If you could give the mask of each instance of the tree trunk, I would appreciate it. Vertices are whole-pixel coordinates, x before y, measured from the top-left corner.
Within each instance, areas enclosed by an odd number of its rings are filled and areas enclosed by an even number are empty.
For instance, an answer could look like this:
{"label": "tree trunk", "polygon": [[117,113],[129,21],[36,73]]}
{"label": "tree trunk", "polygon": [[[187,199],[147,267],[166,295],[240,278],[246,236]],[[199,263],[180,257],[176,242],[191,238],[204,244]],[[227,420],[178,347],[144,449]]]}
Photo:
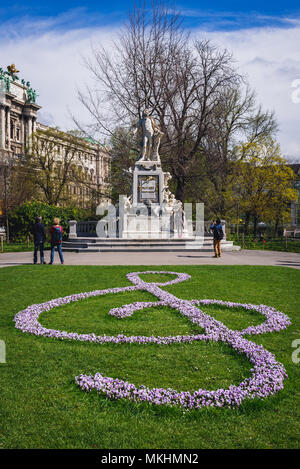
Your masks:
{"label": "tree trunk", "polygon": [[279,223],[279,219],[277,218],[275,222],[274,233],[274,237],[277,237],[278,235],[278,229]]}
{"label": "tree trunk", "polygon": [[248,212],[246,212],[245,217],[245,235],[248,235],[249,233],[249,229],[250,213]]}
{"label": "tree trunk", "polygon": [[254,238],[256,237],[257,233],[257,228],[258,218],[255,214],[253,217],[253,234]]}
{"label": "tree trunk", "polygon": [[177,177],[177,185],[176,192],[175,196],[177,200],[180,200],[183,204],[184,202],[185,182],[185,179],[183,175],[182,177]]}

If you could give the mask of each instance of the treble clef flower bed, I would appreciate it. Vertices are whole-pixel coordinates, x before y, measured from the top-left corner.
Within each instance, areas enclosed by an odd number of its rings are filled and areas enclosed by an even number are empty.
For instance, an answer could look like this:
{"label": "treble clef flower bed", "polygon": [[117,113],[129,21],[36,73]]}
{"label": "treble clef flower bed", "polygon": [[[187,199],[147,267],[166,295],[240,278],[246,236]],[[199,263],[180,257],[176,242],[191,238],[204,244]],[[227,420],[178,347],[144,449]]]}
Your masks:
{"label": "treble clef flower bed", "polygon": [[[109,399],[127,399],[138,402],[143,401],[159,405],[179,406],[188,409],[198,409],[204,407],[229,407],[240,406],[244,399],[265,398],[283,389],[283,382],[287,375],[283,365],[275,360],[275,356],[261,346],[244,338],[244,334],[253,335],[269,332],[276,332],[286,328],[291,322],[287,316],[271,307],[263,305],[244,304],[211,299],[193,300],[183,300],[159,288],[185,281],[190,278],[189,274],[166,271],[146,271],[126,274],[127,278],[132,282],[132,286],[99,290],[71,295],[61,298],[51,300],[44,303],[32,305],[21,311],[15,317],[15,327],[23,332],[27,332],[38,336],[42,336],[64,340],[73,340],[103,344],[108,343],[135,343],[142,344],[153,343],[161,345],[168,345],[174,343],[189,343],[195,341],[221,341],[233,348],[238,354],[244,354],[253,365],[250,377],[245,379],[238,385],[231,385],[228,389],[208,390],[199,389],[193,392],[183,392],[168,388],[151,388],[144,386],[137,387],[130,382],[103,376],[100,372],[93,375],[80,375],[74,378],[81,390],[88,391],[95,390],[106,395]],[[120,319],[133,315],[135,311],[158,306],[167,306],[173,308],[192,322],[204,329],[205,333],[197,334],[170,336],[128,336],[121,334],[114,336],[87,334],[81,334],[45,328],[38,321],[39,315],[56,307],[81,300],[89,297],[136,290],[145,290],[158,298],[157,302],[137,302],[111,309],[109,313]],[[233,308],[237,307],[258,312],[266,318],[265,322],[257,326],[251,326],[241,331],[229,329],[222,323],[200,310],[197,306],[215,304]],[[145,282],[140,278],[138,274],[174,274],[176,278],[165,283]]]}

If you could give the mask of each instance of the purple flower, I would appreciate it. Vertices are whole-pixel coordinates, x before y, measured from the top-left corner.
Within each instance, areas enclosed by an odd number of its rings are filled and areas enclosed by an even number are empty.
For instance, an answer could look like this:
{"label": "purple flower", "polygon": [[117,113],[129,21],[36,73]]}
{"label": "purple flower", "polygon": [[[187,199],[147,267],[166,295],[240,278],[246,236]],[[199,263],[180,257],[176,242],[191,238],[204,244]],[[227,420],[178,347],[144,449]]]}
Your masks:
{"label": "purple flower", "polygon": [[[137,343],[141,344],[152,343],[163,345],[196,341],[220,341],[226,343],[239,353],[244,353],[253,366],[251,370],[252,375],[236,386],[231,385],[227,390],[221,389],[213,391],[199,389],[193,393],[176,391],[172,389],[139,387],[125,381],[102,376],[101,374],[76,376],[75,380],[82,390],[88,391],[95,389],[99,392],[106,394],[108,398],[115,399],[125,398],[135,401],[146,401],[159,405],[174,405],[189,409],[211,406],[222,407],[227,406],[232,407],[240,405],[244,399],[264,398],[277,392],[283,388],[283,380],[288,376],[282,364],[276,361],[274,355],[269,352],[262,347],[244,338],[245,333],[251,335],[277,331],[284,329],[291,323],[287,316],[271,307],[263,305],[244,304],[211,299],[195,300],[183,300],[163,290],[158,286],[165,286],[181,282],[190,278],[189,274],[164,271],[146,271],[127,274],[127,278],[135,285],[126,287],[94,291],[76,294],[39,304],[32,305],[21,311],[15,317],[15,327],[23,332],[65,340],[76,340],[84,342],[107,343]],[[89,297],[134,290],[145,290],[157,297],[160,301],[152,302],[137,302],[111,309],[109,313],[120,319],[130,316],[136,311],[151,307],[162,306],[168,306],[174,309],[205,330],[204,334],[169,336],[165,337],[157,336],[126,336],[122,334],[115,336],[97,336],[93,334],[81,334],[44,328],[37,319],[41,313],[62,305],[81,300]],[[202,311],[196,305],[216,304],[256,311],[266,317],[266,321],[259,326],[251,326],[241,331],[231,330],[223,324]],[[173,274],[178,277],[168,282],[160,283],[153,283],[145,282],[140,279],[139,274]]]}

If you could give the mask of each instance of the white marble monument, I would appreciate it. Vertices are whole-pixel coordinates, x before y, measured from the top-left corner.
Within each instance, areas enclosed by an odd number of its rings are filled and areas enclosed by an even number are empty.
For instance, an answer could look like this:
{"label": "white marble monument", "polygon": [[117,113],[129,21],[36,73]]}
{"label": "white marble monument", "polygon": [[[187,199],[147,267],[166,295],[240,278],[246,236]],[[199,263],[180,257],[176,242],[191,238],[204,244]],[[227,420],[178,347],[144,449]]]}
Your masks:
{"label": "white marble monument", "polygon": [[161,166],[161,162],[159,152],[160,141],[163,134],[158,125],[146,108],[141,118],[133,127],[133,134],[139,132],[140,140],[140,153],[132,172],[133,177],[132,188],[132,196],[124,199],[124,204],[120,211],[121,221],[120,225],[122,228],[119,236],[123,238],[140,239],[156,239],[181,238],[193,236],[186,224],[181,201],[176,200],[175,196],[171,192],[168,186],[171,176],[168,172],[164,173]]}

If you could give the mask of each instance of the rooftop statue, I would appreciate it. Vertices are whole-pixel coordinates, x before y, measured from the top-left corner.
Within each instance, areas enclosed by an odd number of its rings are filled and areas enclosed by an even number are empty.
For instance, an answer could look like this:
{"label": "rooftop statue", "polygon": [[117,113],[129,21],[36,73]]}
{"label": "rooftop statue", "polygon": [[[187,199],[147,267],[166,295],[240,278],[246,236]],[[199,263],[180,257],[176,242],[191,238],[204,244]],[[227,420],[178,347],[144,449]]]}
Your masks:
{"label": "rooftop statue", "polygon": [[153,117],[150,116],[148,109],[145,109],[143,113],[142,117],[133,127],[133,133],[136,134],[138,130],[141,130],[142,136],[141,145],[141,149],[138,161],[155,161],[159,163],[160,159],[158,151],[161,137],[165,134],[161,131]]}
{"label": "rooftop statue", "polygon": [[19,72],[16,67],[14,63],[8,66],[6,71],[1,68],[0,66],[0,85],[1,89],[4,82],[5,90],[10,93],[10,84],[13,82],[20,81],[20,82],[23,86],[27,88],[26,91],[27,100],[28,104],[30,102],[34,103],[36,102],[37,92],[31,88],[31,85],[29,81],[26,82],[24,79],[19,79],[19,77],[15,74]]}
{"label": "rooftop statue", "polygon": [[13,82],[17,80],[19,80],[19,78],[16,74],[20,71],[18,70],[17,70],[14,64],[9,65],[11,66],[7,66],[7,72],[6,72],[11,78]]}
{"label": "rooftop statue", "polygon": [[7,72],[4,72],[1,68],[0,71],[0,88],[3,92],[5,90],[3,89],[2,88],[2,84],[3,82],[6,91],[9,92],[10,90],[10,80],[8,76],[7,77]]}
{"label": "rooftop statue", "polygon": [[28,88],[26,91],[27,98],[27,102],[31,102],[35,103],[36,101],[37,94],[35,89],[34,91],[32,88]]}
{"label": "rooftop statue", "polygon": [[10,64],[12,65],[8,66],[7,67],[8,72],[12,75],[14,75],[20,71],[16,69],[15,64]]}

